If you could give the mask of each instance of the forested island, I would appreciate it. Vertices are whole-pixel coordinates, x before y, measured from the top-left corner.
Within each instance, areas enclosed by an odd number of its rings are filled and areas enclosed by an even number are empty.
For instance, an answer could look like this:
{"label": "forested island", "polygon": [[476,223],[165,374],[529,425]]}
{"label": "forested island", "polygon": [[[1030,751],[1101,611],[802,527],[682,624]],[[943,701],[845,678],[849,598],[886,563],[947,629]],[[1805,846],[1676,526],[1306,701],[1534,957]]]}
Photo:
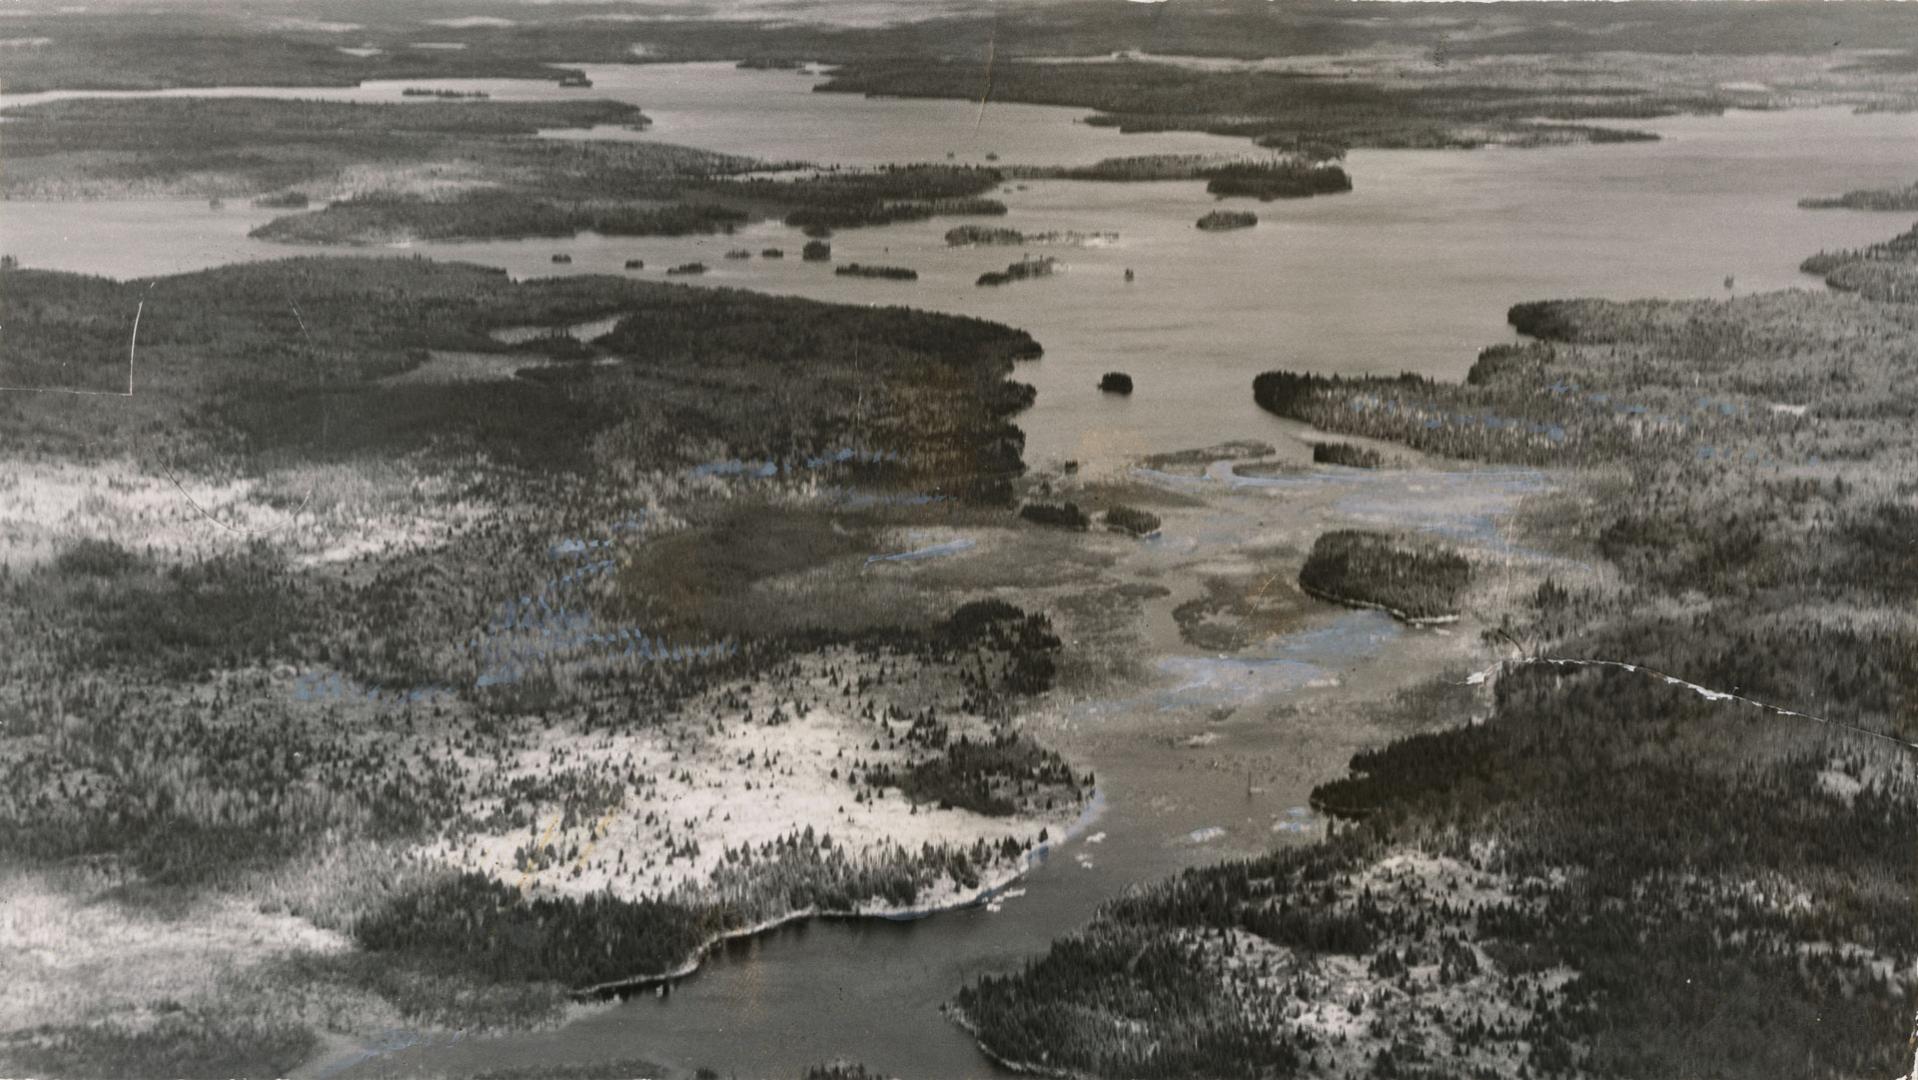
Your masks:
{"label": "forested island", "polygon": [[1230,164],[1201,172],[1207,180],[1206,192],[1220,196],[1245,196],[1267,201],[1283,198],[1306,198],[1316,195],[1348,192],[1352,187],[1350,179],[1340,166],[1324,162],[1293,159],[1284,161]]}
{"label": "forested island", "polygon": [[1109,529],[1140,537],[1149,536],[1157,532],[1161,524],[1161,520],[1157,515],[1139,508],[1121,505],[1108,508],[1103,515],[1103,520]]}
{"label": "forested island", "polygon": [[486,91],[478,90],[464,91],[439,88],[407,87],[400,92],[407,97],[429,97],[445,100],[485,100],[491,96]]}
{"label": "forested island", "polygon": [[1459,598],[1471,580],[1471,565],[1463,556],[1434,541],[1390,536],[1364,530],[1341,530],[1323,534],[1316,540],[1299,573],[1300,587],[1313,596],[1348,605],[1380,608],[1405,621],[1420,624],[1452,622],[1458,619]]}
{"label": "forested island", "polygon": [[450,198],[407,195],[370,194],[332,203],[321,210],[268,222],[249,233],[255,238],[285,243],[374,245],[403,240],[465,240],[479,238],[569,237],[585,231],[612,236],[675,236],[712,233],[736,227],[749,219],[744,211],[712,204],[679,205],[662,208],[604,205],[597,207],[563,206],[499,191],[476,190]]}
{"label": "forested island", "polygon": [[1053,275],[1058,265],[1058,259],[1049,256],[1027,257],[1010,264],[1002,271],[990,271],[981,275],[975,283],[980,286],[996,286]]}
{"label": "forested island", "polygon": [[1055,167],[1025,166],[1006,170],[1010,176],[1038,179],[1061,179],[1112,182],[1139,182],[1194,179],[1207,181],[1206,190],[1213,195],[1255,197],[1263,201],[1348,192],[1353,187],[1350,178],[1338,162],[1344,148],[1326,143],[1300,142],[1289,152],[1258,158],[1166,154],[1108,158],[1087,166]]}
{"label": "forested island", "polygon": [[1060,244],[1078,246],[1094,243],[1107,243],[1118,240],[1117,232],[1088,232],[1051,230],[1030,233],[1011,228],[982,226],[969,224],[955,227],[944,234],[946,244],[953,247],[974,246],[1015,246],[1029,244]]}
{"label": "forested island", "polygon": [[1195,227],[1207,231],[1228,231],[1249,228],[1256,225],[1258,221],[1256,214],[1246,211],[1213,210],[1198,219]]}
{"label": "forested island", "polygon": [[917,271],[910,268],[872,265],[856,263],[847,263],[834,267],[835,275],[903,281],[915,281],[919,278]]}

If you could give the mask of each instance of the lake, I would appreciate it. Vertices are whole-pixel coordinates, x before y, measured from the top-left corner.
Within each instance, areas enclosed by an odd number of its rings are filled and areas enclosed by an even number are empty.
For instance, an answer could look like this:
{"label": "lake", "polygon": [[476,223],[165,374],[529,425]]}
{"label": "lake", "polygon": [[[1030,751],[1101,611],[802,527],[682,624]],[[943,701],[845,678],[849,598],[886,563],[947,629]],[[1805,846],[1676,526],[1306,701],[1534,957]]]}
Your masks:
{"label": "lake", "polygon": [[[1032,331],[1047,355],[1019,371],[1040,389],[1036,407],[1021,416],[1030,463],[1078,460],[1090,470],[1120,469],[1134,455],[1247,438],[1274,440],[1292,429],[1252,406],[1252,376],[1273,367],[1349,373],[1413,371],[1459,379],[1482,346],[1512,338],[1503,313],[1517,301],[1555,297],[1704,297],[1819,284],[1795,268],[1812,251],[1881,241],[1909,225],[1909,215],[1799,210],[1798,197],[1909,183],[1918,116],[1820,110],[1644,120],[1664,141],[1530,150],[1353,152],[1347,164],[1357,189],[1348,195],[1246,206],[1261,217],[1254,229],[1201,233],[1192,223],[1215,204],[1198,181],[1135,184],[1046,181],[1008,185],[1005,218],[942,219],[843,232],[833,238],[835,260],[913,267],[913,283],[845,277],[797,257],[803,237],[778,223],[759,223],[726,238],[607,238],[415,245],[393,252],[498,265],[519,276],[622,272],[625,259],[644,258],[643,280],[695,259],[712,268],[686,287],[734,286],[850,303],[903,304],[994,319]],[[819,921],[732,946],[668,995],[591,1011],[562,1031],[398,1052],[345,1075],[635,1057],[756,1076],[783,1075],[844,1053],[903,1076],[988,1076],[992,1068],[936,1008],[977,973],[1009,969],[1091,915],[1101,900],[1181,867],[1310,835],[1314,823],[1294,812],[1357,744],[1312,724],[1242,719],[1207,730],[1197,707],[1291,699],[1321,671],[1347,677],[1446,640],[1402,632],[1378,615],[1328,615],[1241,666],[1168,646],[1161,657],[1166,686],[1221,689],[1169,714],[1159,699],[1064,702],[1040,726],[1100,774],[1106,815],[1029,877],[1000,910],[971,909],[912,924]],[[1130,136],[1081,123],[1082,110],[812,94],[813,76],[710,65],[591,65],[589,91],[511,80],[403,81],[345,89],[220,92],[396,101],[403,86],[485,89],[496,98],[613,97],[642,105],[657,122],[648,132],[554,132],[556,137],[650,138],[763,157],[868,164],[909,159],[1072,164],[1131,153],[1247,150],[1245,142],[1187,134]],[[0,248],[30,266],[132,278],[315,251],[251,241],[245,232],[277,213],[235,204],[217,212],[203,202],[15,203],[0,204]],[[1028,230],[1119,234],[1100,245],[948,248],[943,233],[963,222]],[[1303,493],[1246,493],[1208,529],[1250,544],[1265,525],[1262,498],[1296,516]],[[973,282],[1029,252],[1059,257],[1059,274],[990,289]],[[1353,490],[1341,514],[1364,521],[1367,507],[1404,505],[1408,492]],[[1129,372],[1137,389],[1126,399],[1095,388],[1106,370]],[[1216,751],[1167,742],[1171,731],[1222,737]],[[782,261],[759,257],[768,245],[787,249]]]}
{"label": "lake", "polygon": [[[711,272],[679,284],[741,287],[845,302],[915,306],[994,319],[1032,331],[1048,354],[1019,375],[1039,387],[1037,405],[1021,419],[1032,464],[1075,459],[1091,471],[1118,467],[1132,455],[1257,436],[1271,423],[1250,401],[1251,377],[1274,366],[1344,373],[1409,371],[1460,379],[1481,347],[1511,338],[1503,314],[1514,302],[1555,297],[1700,297],[1819,284],[1796,266],[1816,250],[1885,240],[1909,224],[1904,215],[1798,209],[1800,196],[1907,183],[1918,116],[1810,110],[1636,121],[1665,135],[1662,142],[1524,150],[1353,152],[1347,164],[1356,188],[1349,194],[1263,204],[1235,199],[1261,216],[1258,227],[1230,233],[1199,232],[1193,222],[1216,204],[1198,181],[1131,184],[1051,181],[1009,185],[1005,218],[946,218],[843,232],[833,238],[835,260],[910,266],[921,275],[912,283],[835,276],[827,265],[796,259],[803,237],[776,222],[753,225],[735,236],[673,239],[607,238],[409,245],[404,252],[502,266],[518,276],[621,272],[626,258],[644,258],[643,278],[662,279],[665,267],[701,260]],[[396,99],[402,86],[489,87],[500,96],[614,95],[657,110],[651,137],[773,158],[811,156],[859,163],[942,156],[949,142],[970,154],[992,144],[1008,159],[1042,160],[1050,145],[1068,160],[1247,143],[1204,136],[1124,135],[1079,123],[1079,109],[992,105],[985,112],[990,137],[968,148],[973,104],[815,94],[807,75],[698,65],[593,65],[590,92],[519,80],[395,82],[344,90],[278,92]],[[315,251],[246,239],[272,212],[185,202],[27,203],[0,204],[0,247],[31,266],[129,277]],[[966,221],[1030,231],[1118,232],[1106,246],[947,248],[944,231]],[[973,282],[1028,252],[1059,257],[1060,274],[990,289]],[[1098,376],[1111,369],[1130,373],[1136,388],[1130,399],[1098,393]],[[784,261],[757,257],[766,245],[787,249]],[[735,246],[755,252],[749,261],[720,258]]]}
{"label": "lake", "polygon": [[453,79],[369,80],[355,87],[230,87],[149,91],[58,91],[0,95],[0,109],[78,97],[259,97],[360,102],[398,102],[430,107],[438,98],[404,95],[406,88],[484,93],[493,101],[617,100],[641,107],[653,123],[644,132],[618,127],[553,131],[552,138],[638,139],[688,145],[776,162],[804,161],[855,166],[950,159],[960,164],[986,164],[990,154],[1002,164],[1089,164],[1110,156],[1146,153],[1247,153],[1255,150],[1248,141],[1179,131],[1136,136],[1079,122],[1090,111],[1019,104],[897,100],[812,92],[824,77],[817,71],[745,70],[729,63],[576,65],[594,85],[580,88],[527,79]]}

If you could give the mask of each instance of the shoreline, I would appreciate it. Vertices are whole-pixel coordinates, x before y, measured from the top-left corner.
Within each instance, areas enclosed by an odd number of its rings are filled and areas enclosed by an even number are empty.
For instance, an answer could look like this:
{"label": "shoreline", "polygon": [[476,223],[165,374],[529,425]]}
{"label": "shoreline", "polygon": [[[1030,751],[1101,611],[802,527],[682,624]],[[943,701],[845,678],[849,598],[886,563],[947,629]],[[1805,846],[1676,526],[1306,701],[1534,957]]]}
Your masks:
{"label": "shoreline", "polygon": [[1460,621],[1461,615],[1456,613],[1440,616],[1415,617],[1384,604],[1341,597],[1301,582],[1296,582],[1302,592],[1317,599],[1349,608],[1382,611],[1411,626],[1417,627],[1451,625]]}
{"label": "shoreline", "polygon": [[729,942],[751,938],[793,924],[813,919],[839,920],[880,919],[896,922],[912,922],[952,912],[983,906],[1023,879],[1028,872],[1049,860],[1052,849],[1081,833],[1102,816],[1106,808],[1103,791],[1095,788],[1078,815],[1062,830],[1058,838],[1023,854],[1022,862],[989,879],[983,875],[980,888],[958,895],[948,902],[902,906],[878,905],[845,909],[804,908],[712,936],[679,965],[669,971],[598,983],[567,991],[574,1000],[601,1000],[627,990],[670,985],[696,973],[714,951]]}
{"label": "shoreline", "polygon": [[957,1004],[948,1004],[940,1010],[953,1023],[968,1034],[981,1053],[999,1067],[1021,1074],[1049,1077],[1055,1080],[1095,1080],[1088,1075],[1065,1069],[1029,1062],[1018,1061],[1001,1056],[986,1045],[983,1035],[976,1023]]}
{"label": "shoreline", "polygon": [[[646,989],[668,987],[699,972],[714,952],[732,941],[750,939],[811,918],[838,921],[879,918],[891,921],[914,921],[982,906],[1027,877],[1033,868],[1060,852],[1068,841],[1091,829],[1108,808],[1105,785],[1093,790],[1070,822],[1043,846],[1037,845],[1021,858],[982,873],[979,887],[959,892],[940,888],[928,901],[904,905],[853,905],[840,909],[805,908],[716,933],[666,971],[609,980],[566,990],[565,996],[577,1004],[614,1006]],[[1207,492],[1205,507],[1188,510],[1200,521],[1249,522],[1264,502],[1257,491],[1227,487]],[[1306,516],[1288,527],[1304,533],[1338,512],[1329,502],[1342,485],[1337,482],[1313,493],[1314,505],[1301,508]],[[1005,1068],[1040,1075],[1070,1076],[1035,1062],[1014,1062],[999,1057],[979,1042],[977,1032],[961,1023],[966,1045]],[[1158,557],[1145,553],[1142,564],[1120,572],[1120,577],[1157,576],[1162,572],[1151,567]],[[958,1023],[949,995],[936,1009],[946,1018],[934,1024]],[[1350,755],[1340,753],[1335,761],[1328,759],[1322,779],[1333,777]],[[1141,643],[1146,650],[1169,648],[1182,655],[1189,649],[1169,642]],[[1407,657],[1413,667],[1425,669],[1427,652]],[[1416,471],[1438,473],[1445,471],[1426,466]],[[514,1032],[502,1031],[499,1035],[513,1040]],[[725,978],[726,964],[714,978]],[[1179,563],[1185,556],[1165,556]],[[1382,746],[1386,740],[1382,735],[1375,743]],[[1346,691],[1333,691],[1343,700]],[[1195,572],[1188,568],[1171,572]]]}
{"label": "shoreline", "polygon": [[[867,919],[914,922],[985,905],[1021,881],[1032,870],[1048,861],[1054,848],[1079,835],[1103,817],[1107,807],[1103,790],[1093,789],[1077,816],[1061,830],[1059,837],[1024,853],[1022,862],[991,878],[989,883],[942,903],[895,907],[875,906],[846,910],[807,908],[714,935],[671,971],[568,989],[565,996],[579,1005],[619,1001],[623,991],[669,986],[698,972],[712,953],[732,941],[743,940],[813,919],[844,921]],[[320,1032],[313,1054],[289,1075],[327,1078],[380,1055],[362,1056],[345,1065],[337,1064],[345,1056],[363,1054],[366,1049],[350,1036],[337,1032]],[[1017,1070],[1016,1064],[1001,1062],[1004,1067]],[[987,1052],[993,1061],[1001,1060]]]}

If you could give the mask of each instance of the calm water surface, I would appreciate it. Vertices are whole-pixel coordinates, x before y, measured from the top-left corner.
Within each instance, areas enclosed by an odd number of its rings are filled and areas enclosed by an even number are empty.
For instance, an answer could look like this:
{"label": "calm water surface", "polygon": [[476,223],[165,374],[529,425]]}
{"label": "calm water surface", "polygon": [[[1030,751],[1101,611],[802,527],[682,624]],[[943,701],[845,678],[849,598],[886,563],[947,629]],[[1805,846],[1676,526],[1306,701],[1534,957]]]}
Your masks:
{"label": "calm water surface", "polygon": [[[645,280],[693,259],[713,268],[691,287],[735,286],[843,302],[901,304],[992,318],[1032,331],[1048,353],[1020,371],[1041,393],[1021,420],[1031,462],[1070,459],[1105,468],[1138,453],[1273,436],[1279,423],[1251,405],[1251,377],[1274,366],[1342,373],[1414,371],[1457,379],[1481,346],[1510,338],[1503,314],[1511,303],[1546,297],[1713,297],[1765,289],[1817,287],[1795,267],[1811,251],[1880,241],[1909,226],[1909,215],[1797,210],[1800,196],[1908,183],[1918,118],[1827,110],[1655,120],[1663,142],[1521,151],[1353,153],[1353,194],[1257,206],[1256,229],[1201,234],[1192,222],[1214,204],[1198,182],[1115,184],[1044,182],[1008,188],[1006,218],[971,220],[1030,231],[1118,232],[1104,246],[947,248],[942,235],[961,218],[852,231],[833,237],[835,259],[914,267],[915,284],[847,278],[797,258],[802,236],[771,222],[726,238],[607,238],[415,245],[398,252],[502,266],[517,276],[621,272],[626,258],[646,259]],[[686,1069],[702,1064],[751,1076],[790,1075],[806,1063],[848,1053],[894,1075],[985,1076],[991,1068],[936,1008],[974,974],[1011,968],[1090,916],[1100,899],[1228,850],[1252,851],[1296,833],[1272,832],[1323,773],[1277,769],[1254,795],[1195,756],[1101,720],[1151,711],[1149,702],[1075,702],[1057,722],[1080,727],[1070,741],[1101,777],[1106,817],[1028,878],[1001,911],[969,910],[913,924],[822,921],[735,946],[671,993],[592,1013],[561,1032],[400,1052],[363,1065],[355,1075],[641,1057]],[[1076,110],[887,99],[812,94],[810,76],[712,65],[594,66],[590,91],[503,80],[372,84],[346,91],[267,91],[276,95],[395,101],[403,85],[486,88],[497,98],[614,97],[643,105],[657,124],[639,136],[764,157],[864,164],[909,160],[1087,161],[1126,153],[1245,149],[1244,143],[1191,135],[1130,137],[1079,123]],[[133,278],[315,250],[262,244],[244,235],[275,212],[197,202],[32,203],[0,202],[0,247],[28,265]],[[1233,752],[1283,756],[1312,735],[1277,724],[1233,730]],[[1062,259],[1056,276],[988,289],[973,280],[1030,252]],[[1360,653],[1392,646],[1390,626],[1344,620],[1314,629]],[[1130,372],[1137,390],[1128,400],[1095,391],[1104,370]],[[1290,691],[1256,683],[1233,693],[1259,698]],[[1223,839],[1195,844],[1193,830],[1224,828]],[[755,254],[774,244],[789,252],[777,262]],[[722,259],[735,246],[756,252],[750,261]],[[1275,653],[1273,671],[1308,661]]]}
{"label": "calm water surface", "polygon": [[805,161],[856,166],[952,160],[961,164],[985,164],[990,154],[1001,164],[1086,164],[1117,155],[1151,153],[1246,153],[1255,149],[1245,140],[1182,132],[1123,135],[1114,128],[1079,123],[1089,110],[1015,104],[898,100],[812,92],[825,77],[817,71],[748,71],[729,63],[561,65],[584,70],[592,87],[563,87],[554,82],[519,79],[370,80],[356,87],[232,87],[154,91],[52,91],[28,94],[0,94],[0,109],[76,97],[261,97],[362,102],[404,102],[431,108],[437,98],[403,95],[406,88],[482,91],[495,101],[617,100],[640,106],[653,123],[643,131],[614,127],[549,132],[555,138],[633,139],[674,143],[779,162]]}
{"label": "calm water surface", "polygon": [[[1703,297],[1819,284],[1796,270],[1810,252],[1883,240],[1909,225],[1906,215],[1797,209],[1801,195],[1909,182],[1910,147],[1918,144],[1918,116],[1818,110],[1656,120],[1664,142],[1531,150],[1354,152],[1348,164],[1357,188],[1348,195],[1250,205],[1262,219],[1255,229],[1204,234],[1192,223],[1215,204],[1198,182],[1014,184],[999,195],[1011,209],[1005,218],[946,219],[843,232],[832,239],[836,260],[910,266],[921,273],[916,284],[835,276],[828,266],[796,258],[803,237],[773,222],[725,238],[608,238],[410,245],[401,252],[502,266],[517,275],[621,272],[626,258],[644,258],[643,279],[662,279],[665,267],[697,259],[712,268],[705,277],[672,279],[856,303],[901,304],[996,319],[1029,330],[1046,346],[1046,359],[1020,369],[1041,393],[1023,420],[1031,463],[1075,459],[1096,470],[1136,454],[1261,435],[1271,423],[1250,401],[1251,377],[1274,366],[1345,373],[1413,371],[1459,379],[1481,347],[1511,337],[1503,316],[1513,302],[1551,297]],[[0,203],[0,247],[29,265],[127,277],[169,273],[230,261],[313,252],[247,240],[245,232],[272,214],[245,206],[211,212],[202,202],[36,203]],[[670,110],[680,142],[722,132],[733,150],[815,129],[833,155],[860,138],[938,144],[927,134],[953,125],[952,103],[810,94],[795,73],[741,72],[724,65],[672,65],[594,73],[603,87],[627,78],[669,83],[679,103],[710,95],[710,123]],[[963,219],[1024,231],[1118,232],[1108,246],[947,248],[942,234]],[[1098,135],[1112,144],[1092,157],[1153,145],[1075,123],[1075,110],[1038,109],[1026,137]],[[1062,270],[1053,277],[982,289],[973,280],[1028,253],[1059,256]],[[1128,400],[1095,391],[1105,370],[1131,373],[1137,390]],[[756,113],[754,86],[792,86],[786,105]],[[787,249],[786,260],[760,260],[756,251],[771,244]],[[756,252],[750,261],[721,259],[734,246]]]}

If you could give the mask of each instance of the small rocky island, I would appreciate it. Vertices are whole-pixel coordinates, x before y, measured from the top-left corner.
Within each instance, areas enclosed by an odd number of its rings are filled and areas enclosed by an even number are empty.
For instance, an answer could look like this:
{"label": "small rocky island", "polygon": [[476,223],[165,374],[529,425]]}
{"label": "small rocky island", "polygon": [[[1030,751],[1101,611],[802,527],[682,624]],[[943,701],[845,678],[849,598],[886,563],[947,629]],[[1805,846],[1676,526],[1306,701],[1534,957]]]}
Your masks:
{"label": "small rocky island", "polygon": [[1121,372],[1107,372],[1101,378],[1098,387],[1101,392],[1123,395],[1130,395],[1133,390],[1133,382],[1130,376]]}
{"label": "small rocky island", "polygon": [[1224,231],[1248,228],[1256,225],[1259,221],[1255,213],[1244,211],[1215,210],[1201,217],[1196,224],[1197,228],[1207,231]]}

